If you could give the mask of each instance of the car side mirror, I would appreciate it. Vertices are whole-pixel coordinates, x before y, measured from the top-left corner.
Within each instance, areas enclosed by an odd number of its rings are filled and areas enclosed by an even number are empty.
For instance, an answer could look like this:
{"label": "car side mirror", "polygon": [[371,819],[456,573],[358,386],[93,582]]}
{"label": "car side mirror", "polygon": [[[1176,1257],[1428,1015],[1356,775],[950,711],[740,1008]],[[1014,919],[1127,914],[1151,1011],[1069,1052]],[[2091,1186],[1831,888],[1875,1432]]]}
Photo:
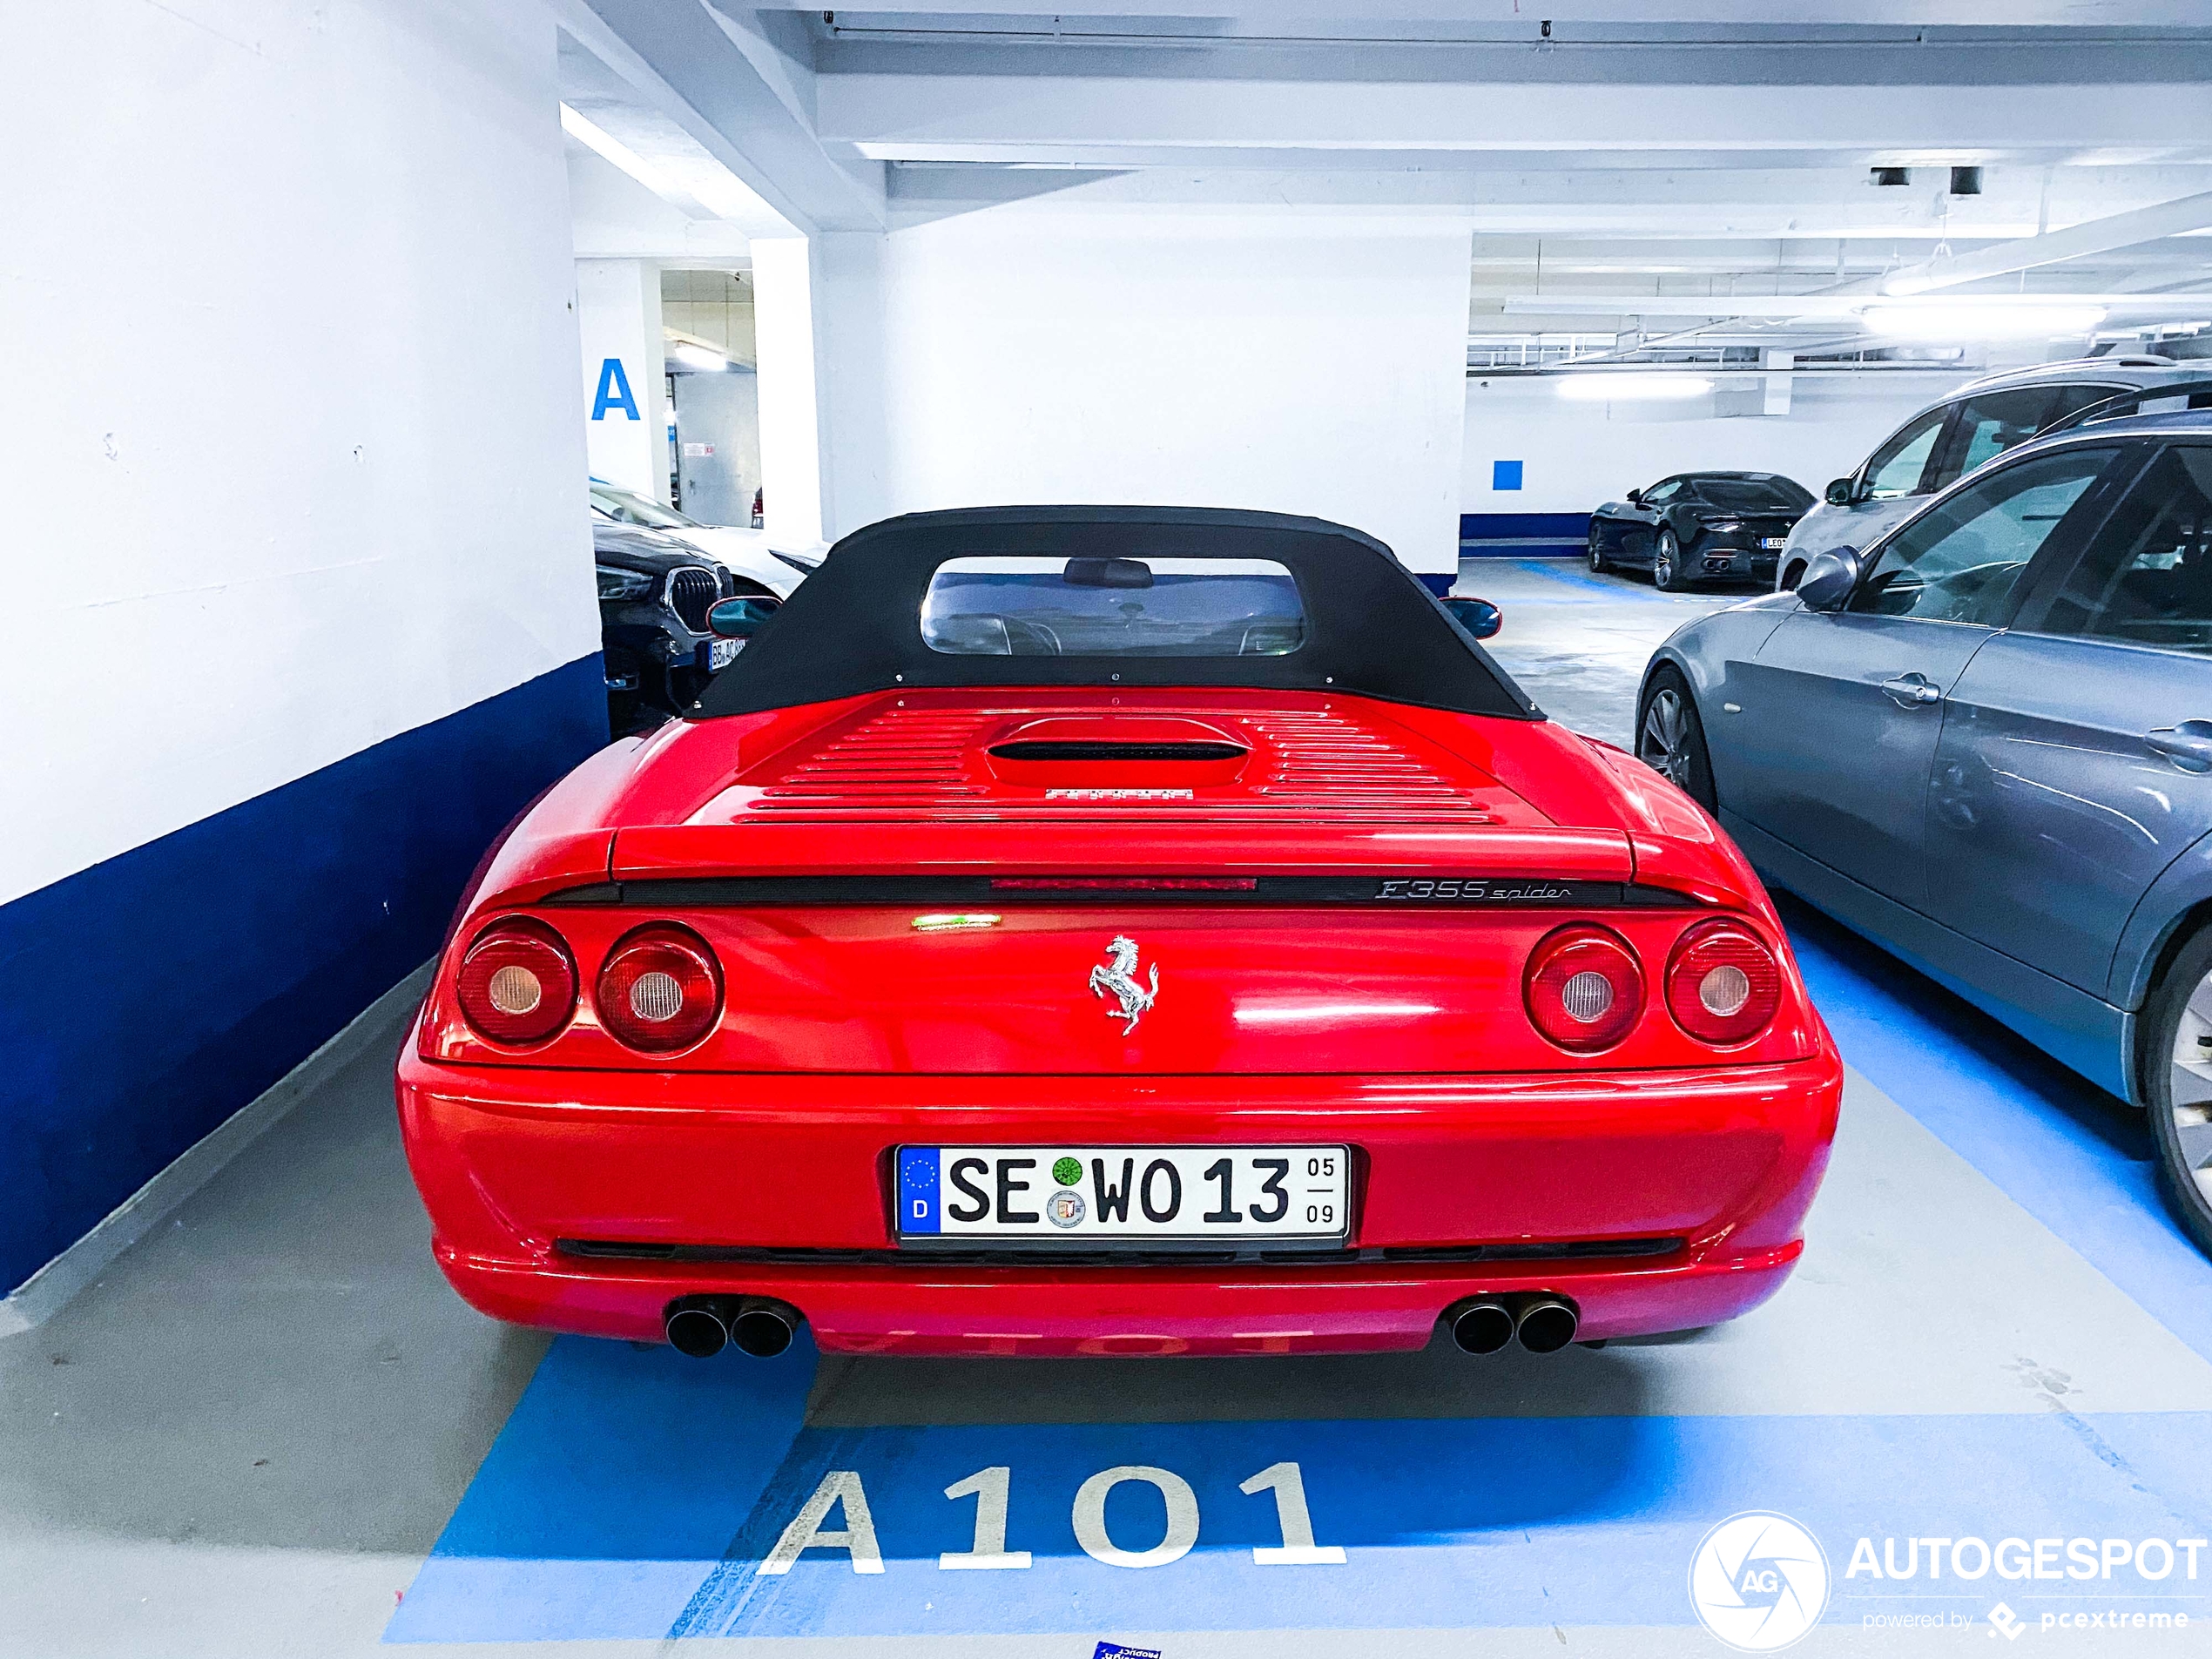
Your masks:
{"label": "car side mirror", "polygon": [[772,618],[781,604],[772,597],[746,597],[722,600],[714,604],[708,612],[709,628],[713,634],[723,638],[749,639]]}
{"label": "car side mirror", "polygon": [[1847,477],[1832,480],[1825,486],[1824,499],[1828,504],[1840,506],[1851,505],[1853,498],[1853,481]]}
{"label": "car side mirror", "polygon": [[1630,505],[1636,505],[1641,503],[1643,492],[1641,488],[1632,488],[1627,491],[1625,499]]}
{"label": "car side mirror", "polygon": [[1497,635],[1502,629],[1502,613],[1495,604],[1483,599],[1469,597],[1453,597],[1443,600],[1446,609],[1468,634],[1478,640],[1489,638]]}
{"label": "car side mirror", "polygon": [[1848,602],[1858,582],[1858,556],[1856,550],[1845,548],[1820,550],[1811,556],[1795,589],[1804,607],[1816,611],[1838,611]]}

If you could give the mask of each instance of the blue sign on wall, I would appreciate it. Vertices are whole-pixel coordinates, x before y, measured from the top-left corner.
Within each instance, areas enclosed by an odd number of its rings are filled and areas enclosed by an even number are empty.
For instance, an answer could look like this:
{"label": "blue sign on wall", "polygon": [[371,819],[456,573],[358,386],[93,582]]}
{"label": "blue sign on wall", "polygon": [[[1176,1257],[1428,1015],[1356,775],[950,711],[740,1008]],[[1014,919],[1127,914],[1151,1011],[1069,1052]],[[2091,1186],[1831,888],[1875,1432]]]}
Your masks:
{"label": "blue sign on wall", "polygon": [[617,408],[624,412],[629,419],[636,421],[641,418],[620,360],[610,356],[604,361],[591,416],[592,421],[603,421],[610,408]]}
{"label": "blue sign on wall", "polygon": [[1524,462],[1518,460],[1506,461],[1494,461],[1492,488],[1493,491],[1519,491],[1522,489]]}

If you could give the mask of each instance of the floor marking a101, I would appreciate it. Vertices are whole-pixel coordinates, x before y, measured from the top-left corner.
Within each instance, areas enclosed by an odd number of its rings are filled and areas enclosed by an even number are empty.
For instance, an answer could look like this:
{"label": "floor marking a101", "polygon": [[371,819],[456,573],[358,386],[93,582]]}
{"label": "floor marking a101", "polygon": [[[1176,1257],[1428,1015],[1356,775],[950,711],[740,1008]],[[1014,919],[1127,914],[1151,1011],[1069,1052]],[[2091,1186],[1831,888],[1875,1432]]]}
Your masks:
{"label": "floor marking a101", "polygon": [[[1101,1471],[1086,1479],[1075,1495],[1070,1515],[1076,1539],[1085,1553],[1105,1565],[1135,1568],[1164,1566],[1184,1557],[1197,1542],[1200,1519],[1195,1491],[1181,1475],[1155,1466],[1123,1465]],[[826,1474],[759,1568],[760,1575],[786,1575],[809,1548],[842,1548],[857,1574],[881,1574],[886,1568],[860,1474],[855,1470],[833,1470]],[[944,1489],[948,1500],[977,1499],[973,1541],[968,1550],[940,1554],[941,1570],[1022,1570],[1033,1566],[1032,1552],[1006,1548],[1011,1467],[988,1467]],[[1272,1493],[1282,1544],[1252,1548],[1253,1561],[1259,1566],[1341,1565],[1347,1561],[1342,1547],[1317,1545],[1298,1463],[1281,1460],[1250,1477],[1238,1488],[1247,1495]],[[1125,1481],[1148,1483],[1161,1494],[1167,1518],[1162,1539],[1150,1548],[1130,1551],[1116,1543],[1106,1528],[1105,1507],[1109,1493]],[[842,1527],[824,1527],[833,1507],[842,1510]]]}

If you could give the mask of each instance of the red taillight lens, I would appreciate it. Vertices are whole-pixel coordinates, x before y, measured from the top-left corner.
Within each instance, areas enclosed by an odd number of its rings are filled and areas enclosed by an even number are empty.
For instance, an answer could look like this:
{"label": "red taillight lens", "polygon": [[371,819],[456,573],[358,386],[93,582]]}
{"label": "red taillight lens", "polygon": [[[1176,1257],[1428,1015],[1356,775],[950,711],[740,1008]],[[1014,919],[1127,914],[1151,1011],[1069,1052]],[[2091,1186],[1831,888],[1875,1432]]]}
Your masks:
{"label": "red taillight lens", "polygon": [[489,1041],[509,1046],[531,1046],[549,1039],[568,1022],[576,1004],[578,977],[566,945],[550,927],[529,918],[510,918],[495,922],[478,934],[465,953],[457,976],[456,996],[466,1022]]}
{"label": "red taillight lens", "polygon": [[1590,924],[1560,928],[1544,938],[1532,953],[1524,979],[1524,996],[1529,1016],[1541,1033],[1561,1047],[1575,1052],[1592,1052],[1610,1047],[1627,1035],[1642,1010],[1644,996],[1642,970],[1628,943],[1608,930]]}
{"label": "red taillight lens", "polygon": [[1723,919],[1700,923],[1685,932],[1672,952],[1665,978],[1667,1003],[1677,1023],[1690,1035],[1716,1046],[1740,1043],[1756,1035],[1771,1022],[1779,1005],[1782,984],[1780,966],[1771,948],[1745,926]]}
{"label": "red taillight lens", "polygon": [[601,1023],[624,1045],[649,1053],[669,1053],[693,1046],[713,1028],[721,1009],[722,981],[718,961],[705,942],[684,927],[658,922],[633,931],[618,943],[601,968],[595,986],[594,1004]]}

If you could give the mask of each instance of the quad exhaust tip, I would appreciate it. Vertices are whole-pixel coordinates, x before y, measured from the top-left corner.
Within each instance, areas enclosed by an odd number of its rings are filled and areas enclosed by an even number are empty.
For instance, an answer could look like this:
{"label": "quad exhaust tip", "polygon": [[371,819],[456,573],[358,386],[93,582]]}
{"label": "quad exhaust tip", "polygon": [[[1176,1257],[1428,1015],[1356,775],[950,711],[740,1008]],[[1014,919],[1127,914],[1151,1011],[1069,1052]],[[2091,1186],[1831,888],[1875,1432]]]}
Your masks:
{"label": "quad exhaust tip", "polygon": [[1501,1351],[1513,1340],[1517,1325],[1513,1314],[1504,1303],[1494,1298],[1480,1298],[1467,1306],[1453,1320],[1452,1332],[1454,1341],[1465,1352],[1486,1356]]}
{"label": "quad exhaust tip", "polygon": [[680,1299],[670,1305],[664,1319],[667,1341],[681,1353],[698,1359],[713,1358],[728,1345],[753,1358],[773,1358],[789,1348],[803,1316],[787,1305],[765,1298],[700,1297]]}
{"label": "quad exhaust tip", "polygon": [[1579,1314],[1573,1302],[1562,1297],[1546,1292],[1507,1298],[1482,1297],[1460,1306],[1450,1318],[1451,1332],[1456,1345],[1469,1354],[1487,1355],[1500,1352],[1517,1338],[1524,1350],[1542,1355],[1561,1351],[1574,1342],[1579,1325]]}

